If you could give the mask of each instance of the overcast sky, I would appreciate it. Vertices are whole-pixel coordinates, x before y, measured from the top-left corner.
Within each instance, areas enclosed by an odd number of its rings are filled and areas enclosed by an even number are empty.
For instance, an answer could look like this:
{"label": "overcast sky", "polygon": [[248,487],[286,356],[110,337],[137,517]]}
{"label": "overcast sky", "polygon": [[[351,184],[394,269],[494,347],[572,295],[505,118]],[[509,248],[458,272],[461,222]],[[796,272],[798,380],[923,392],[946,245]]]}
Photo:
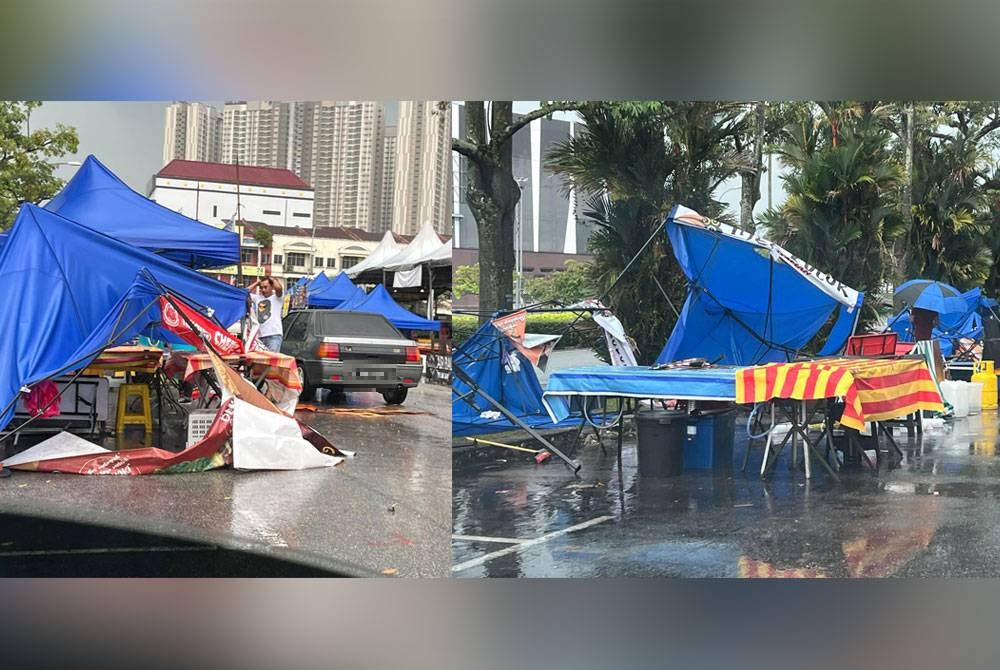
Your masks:
{"label": "overcast sky", "polygon": [[[132,188],[146,196],[147,183],[162,166],[165,102],[45,102],[31,114],[30,124],[33,130],[61,123],[76,128],[80,139],[78,152],[58,159],[66,161],[81,161],[89,154],[93,154]],[[57,176],[68,180],[77,168],[63,166],[57,169]]]}

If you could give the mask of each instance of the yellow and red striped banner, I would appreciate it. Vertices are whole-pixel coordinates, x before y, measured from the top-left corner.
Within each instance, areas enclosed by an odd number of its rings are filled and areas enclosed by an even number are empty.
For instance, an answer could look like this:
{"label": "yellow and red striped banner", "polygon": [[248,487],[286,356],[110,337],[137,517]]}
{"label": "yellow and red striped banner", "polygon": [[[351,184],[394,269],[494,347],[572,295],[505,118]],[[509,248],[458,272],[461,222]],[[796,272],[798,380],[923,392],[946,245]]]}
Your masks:
{"label": "yellow and red striped banner", "polygon": [[777,398],[804,400],[817,400],[839,397],[845,400],[845,410],[840,423],[846,427],[863,430],[867,422],[902,417],[918,410],[943,411],[944,407],[936,384],[925,362],[917,359],[860,359],[834,358],[795,363],[775,363],[738,370],[736,377],[736,403],[762,403]]}

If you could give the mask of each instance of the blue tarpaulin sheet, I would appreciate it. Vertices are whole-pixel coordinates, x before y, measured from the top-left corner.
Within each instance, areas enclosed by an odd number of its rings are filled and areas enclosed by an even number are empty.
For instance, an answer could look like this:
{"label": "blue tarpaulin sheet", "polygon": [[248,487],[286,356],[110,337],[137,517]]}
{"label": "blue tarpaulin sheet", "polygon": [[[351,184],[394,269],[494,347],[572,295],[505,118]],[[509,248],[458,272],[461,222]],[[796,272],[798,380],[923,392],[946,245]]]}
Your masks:
{"label": "blue tarpaulin sheet", "polygon": [[[656,363],[699,357],[716,363],[746,366],[762,363],[789,360],[813,338],[838,307],[856,316],[864,295],[810,266],[777,245],[728,225],[708,219],[685,207],[675,206],[666,220],[666,231],[678,261],[689,282],[689,292],[677,323]],[[847,327],[835,328],[833,334],[845,341],[853,329],[853,324],[846,318]],[[829,342],[827,348],[838,349],[844,344]]]}
{"label": "blue tarpaulin sheet", "polygon": [[[554,424],[542,403],[542,389],[533,367],[515,348],[513,344],[490,323],[486,323],[453,352],[453,365],[460,367],[483,390],[526,424],[534,428],[552,428],[558,425],[575,425],[579,423],[579,417],[562,424]],[[517,429],[516,425],[504,416],[484,417],[483,413],[497,413],[494,407],[478,394],[468,395],[465,400],[458,399],[471,389],[456,377],[453,384],[452,435],[465,436]]]}
{"label": "blue tarpaulin sheet", "polygon": [[543,400],[553,420],[561,421],[570,415],[570,401],[575,397],[597,396],[602,397],[626,397],[648,399],[673,399],[735,401],[736,396],[735,383],[736,367],[686,368],[655,370],[648,367],[614,366],[588,366],[554,371],[549,376]]}
{"label": "blue tarpaulin sheet", "polygon": [[[147,323],[149,304],[142,301],[152,294],[149,286],[162,286],[183,297],[188,304],[208,308],[219,322],[227,327],[239,320],[246,310],[247,292],[186,268],[164,258],[116,240],[28,203],[20,209],[8,241],[0,253],[0,283],[8,288],[0,305],[0,323],[5,324],[0,344],[0,428],[13,417],[13,402],[21,387],[85,365],[103,347],[126,341],[141,333],[156,339],[177,340],[173,335]],[[154,307],[153,320],[158,320],[158,308]],[[142,318],[133,324],[132,319],[142,312]],[[91,358],[79,359],[88,352]]]}
{"label": "blue tarpaulin sheet", "polygon": [[403,330],[423,330],[440,331],[440,322],[423,318],[407,310],[394,301],[383,285],[379,284],[362,300],[352,305],[348,309],[338,308],[347,311],[367,312],[381,314],[397,328]]}
{"label": "blue tarpaulin sheet", "polygon": [[240,254],[237,234],[202,223],[166,208],[132,190],[91,154],[84,162],[70,181],[44,208],[49,211],[123,242],[155,253],[187,267],[198,268],[219,267],[236,264]]}

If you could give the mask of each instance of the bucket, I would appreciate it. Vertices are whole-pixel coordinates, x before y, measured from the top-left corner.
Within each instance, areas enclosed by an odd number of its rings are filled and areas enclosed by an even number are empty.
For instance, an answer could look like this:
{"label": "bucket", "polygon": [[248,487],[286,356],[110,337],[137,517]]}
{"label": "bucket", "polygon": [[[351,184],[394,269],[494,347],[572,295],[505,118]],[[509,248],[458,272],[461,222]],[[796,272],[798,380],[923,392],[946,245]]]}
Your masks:
{"label": "bucket", "polygon": [[971,378],[972,382],[978,382],[983,384],[982,397],[982,409],[997,409],[998,404],[997,389],[997,379],[994,369],[994,361],[990,360],[982,360],[974,363],[974,372]]}
{"label": "bucket", "polygon": [[940,384],[945,401],[952,405],[955,418],[960,418],[968,416],[969,412],[969,382],[955,381],[946,380]]}
{"label": "bucket", "polygon": [[637,451],[639,472],[641,476],[656,477],[676,476],[682,474],[683,466],[683,453],[687,435],[687,412],[660,410],[639,411],[636,416],[638,431],[638,444]]}
{"label": "bucket", "polygon": [[983,402],[984,384],[981,382],[970,382],[969,399],[969,414],[972,415],[980,414],[982,410]]}

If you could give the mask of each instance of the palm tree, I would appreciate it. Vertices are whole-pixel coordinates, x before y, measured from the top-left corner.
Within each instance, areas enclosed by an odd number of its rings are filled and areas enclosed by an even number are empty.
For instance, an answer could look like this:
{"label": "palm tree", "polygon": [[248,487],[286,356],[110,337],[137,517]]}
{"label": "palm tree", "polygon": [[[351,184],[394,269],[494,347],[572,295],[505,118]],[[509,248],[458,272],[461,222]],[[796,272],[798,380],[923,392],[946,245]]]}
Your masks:
{"label": "palm tree", "polygon": [[990,204],[982,179],[990,157],[970,138],[960,133],[946,138],[925,137],[915,151],[913,190],[913,210],[914,222],[909,232],[909,256],[907,266],[908,276],[940,280],[964,289],[983,285],[990,275],[994,262],[988,239],[991,219]]}
{"label": "palm tree", "polygon": [[897,188],[903,175],[902,166],[890,154],[889,135],[880,119],[889,108],[872,103],[818,103],[803,112],[797,122],[788,125],[780,134],[777,151],[790,172],[785,178],[788,199],[779,209],[765,214],[764,223],[774,240],[819,269],[831,273],[845,283],[868,294],[862,317],[862,322],[871,322],[877,315],[877,304],[891,276],[891,244],[905,230],[895,199]]}

